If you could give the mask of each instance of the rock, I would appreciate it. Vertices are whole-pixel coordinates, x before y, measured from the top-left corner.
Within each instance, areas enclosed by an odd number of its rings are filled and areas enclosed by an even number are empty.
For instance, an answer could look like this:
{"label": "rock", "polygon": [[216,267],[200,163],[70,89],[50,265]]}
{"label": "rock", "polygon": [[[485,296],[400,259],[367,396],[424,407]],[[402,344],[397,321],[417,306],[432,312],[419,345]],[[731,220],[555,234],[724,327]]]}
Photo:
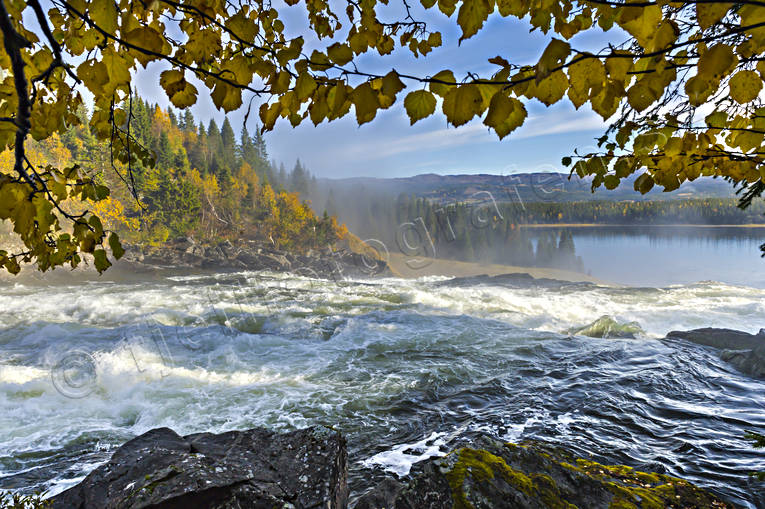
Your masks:
{"label": "rock", "polygon": [[765,378],[765,345],[749,350],[724,350],[720,352],[720,358],[724,361],[729,362],[739,370],[753,377],[760,378]]}
{"label": "rock", "polygon": [[610,316],[604,315],[592,323],[584,327],[571,329],[567,332],[571,334],[596,338],[624,338],[633,339],[640,336],[645,336],[645,333],[637,322],[620,323]]}
{"label": "rock", "polygon": [[266,253],[262,255],[265,265],[274,270],[290,270],[291,266],[290,262],[284,254],[270,253]]}
{"label": "rock", "polygon": [[341,434],[327,428],[316,426],[288,433],[277,433],[262,429],[229,432],[220,434],[200,433],[181,437],[168,428],[154,429],[126,443],[116,451],[109,462],[97,468],[79,484],[52,498],[53,509],[184,508],[188,507],[229,509],[250,508],[313,508],[340,509],[346,506],[348,493],[346,444]]}
{"label": "rock", "polygon": [[661,474],[640,472],[624,465],[608,466],[588,460],[575,458],[565,451],[536,442],[517,444],[502,443],[487,437],[480,437],[472,445],[454,451],[442,458],[428,460],[414,466],[411,479],[406,483],[388,480],[359,499],[355,509],[387,508],[394,509],[442,509],[452,508],[499,509],[504,508],[545,509],[555,507],[576,507],[594,509],[617,507],[623,508],[686,507],[709,508],[734,507],[686,481]]}
{"label": "rock", "polygon": [[672,331],[667,334],[667,338],[682,339],[699,344],[716,348],[737,350],[752,349],[765,344],[765,334],[762,330],[755,335],[740,331],[730,329],[712,328],[703,328],[687,331]]}
{"label": "rock", "polygon": [[195,240],[191,236],[185,237],[179,237],[174,240],[172,244],[173,248],[181,251],[185,251],[196,244]]}

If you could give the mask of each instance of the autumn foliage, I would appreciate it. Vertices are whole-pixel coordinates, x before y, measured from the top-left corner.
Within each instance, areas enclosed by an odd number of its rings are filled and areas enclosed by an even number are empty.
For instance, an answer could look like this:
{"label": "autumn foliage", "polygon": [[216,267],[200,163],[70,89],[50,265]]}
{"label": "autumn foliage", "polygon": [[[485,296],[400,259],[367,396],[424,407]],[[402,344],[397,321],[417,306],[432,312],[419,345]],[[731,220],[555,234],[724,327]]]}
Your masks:
{"label": "autumn foliage", "polygon": [[[534,100],[548,106],[567,98],[577,109],[586,105],[612,125],[598,141],[600,150],[563,159],[581,177],[591,177],[593,187],[616,188],[620,180],[638,173],[634,188],[644,194],[657,184],[670,192],[687,180],[716,175],[732,182],[742,193],[742,206],[765,191],[765,107],[761,96],[765,71],[765,10],[761,0],[726,1],[480,0],[421,0],[416,8],[405,1],[398,11],[385,0],[335,2],[287,0],[287,5],[301,10],[300,25],[287,28],[287,9],[262,0],[233,3],[216,0],[52,0],[46,13],[38,0],[0,0],[0,27],[6,52],[0,53],[0,146],[13,151],[13,162],[0,179],[0,219],[9,219],[25,247],[23,253],[0,252],[0,265],[15,272],[18,259],[37,262],[40,268],[79,263],[81,251],[105,260],[104,243],[119,246],[90,208],[77,214],[59,207],[63,201],[99,202],[109,197],[109,189],[96,182],[92,166],[34,164],[25,153],[28,137],[41,142],[81,122],[78,112],[86,89],[93,98],[93,114],[87,119],[92,136],[111,147],[110,159],[125,165],[151,167],[155,157],[129,128],[135,71],[154,61],[164,66],[156,81],[177,109],[195,104],[201,91],[208,94],[215,106],[227,112],[259,102],[259,117],[266,131],[278,122],[319,124],[351,115],[362,125],[401,99],[412,124],[439,111],[450,125],[460,126],[477,119],[503,139],[527,120],[526,102]],[[489,61],[497,70],[483,75],[448,68],[431,75],[405,75],[378,62],[368,69],[366,56],[375,53],[381,58],[400,50],[422,58],[446,41],[417,16],[425,11],[437,11],[455,20],[462,34],[456,44],[479,34],[490,16],[519,19],[549,37],[537,62],[512,62],[503,44]],[[212,217],[225,221],[234,197],[216,175],[222,203],[216,205],[213,181],[205,182],[201,194]],[[192,197],[161,175],[146,182],[151,193],[167,197],[179,189],[178,206]],[[600,50],[576,47],[574,36],[604,32],[610,41]],[[171,230],[182,229],[157,209],[154,220]],[[30,31],[32,19],[41,29]]]}

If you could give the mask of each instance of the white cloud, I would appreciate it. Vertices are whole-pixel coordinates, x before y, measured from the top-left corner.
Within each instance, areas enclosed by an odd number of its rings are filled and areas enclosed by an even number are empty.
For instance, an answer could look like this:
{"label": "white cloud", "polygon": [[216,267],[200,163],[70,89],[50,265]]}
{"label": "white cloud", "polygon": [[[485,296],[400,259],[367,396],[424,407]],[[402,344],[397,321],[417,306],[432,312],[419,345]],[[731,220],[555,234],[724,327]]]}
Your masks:
{"label": "white cloud", "polygon": [[[361,143],[348,148],[344,152],[343,159],[357,161],[379,160],[398,155],[417,152],[437,151],[443,149],[481,143],[499,143],[498,137],[477,119],[469,124],[460,128],[446,127],[426,132]],[[505,139],[511,141],[532,138],[540,136],[605,129],[606,124],[595,113],[588,111],[567,111],[563,112],[549,112],[529,117],[524,125]]]}

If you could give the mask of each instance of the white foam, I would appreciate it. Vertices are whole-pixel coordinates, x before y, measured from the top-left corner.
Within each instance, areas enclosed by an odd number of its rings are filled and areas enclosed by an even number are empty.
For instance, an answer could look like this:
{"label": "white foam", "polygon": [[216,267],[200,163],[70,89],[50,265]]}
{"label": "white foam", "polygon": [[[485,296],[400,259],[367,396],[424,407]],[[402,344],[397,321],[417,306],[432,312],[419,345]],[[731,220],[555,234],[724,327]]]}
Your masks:
{"label": "white foam", "polygon": [[442,457],[447,453],[440,449],[447,444],[443,438],[447,434],[434,432],[426,438],[415,443],[398,445],[389,450],[381,452],[361,462],[364,467],[371,468],[376,466],[381,467],[386,471],[393,473],[399,476],[406,476],[409,472],[414,464],[434,457]]}

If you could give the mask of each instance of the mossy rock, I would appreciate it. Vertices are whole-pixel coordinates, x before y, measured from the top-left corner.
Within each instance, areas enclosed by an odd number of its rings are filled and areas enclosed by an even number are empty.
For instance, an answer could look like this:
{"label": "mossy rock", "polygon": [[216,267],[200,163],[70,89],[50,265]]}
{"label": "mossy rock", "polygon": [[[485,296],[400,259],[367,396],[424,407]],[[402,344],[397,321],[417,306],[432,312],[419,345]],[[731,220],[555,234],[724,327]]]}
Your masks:
{"label": "mossy rock", "polygon": [[398,489],[391,489],[389,480],[384,493],[373,491],[361,498],[355,509],[365,509],[386,507],[392,509],[439,508],[470,509],[521,508],[528,509],[599,509],[724,508],[733,507],[710,493],[684,480],[660,474],[640,472],[623,465],[607,466],[592,461],[574,457],[564,450],[533,442],[520,444],[504,443],[483,437],[469,445],[456,450],[443,457],[416,465],[408,484],[400,484]]}

